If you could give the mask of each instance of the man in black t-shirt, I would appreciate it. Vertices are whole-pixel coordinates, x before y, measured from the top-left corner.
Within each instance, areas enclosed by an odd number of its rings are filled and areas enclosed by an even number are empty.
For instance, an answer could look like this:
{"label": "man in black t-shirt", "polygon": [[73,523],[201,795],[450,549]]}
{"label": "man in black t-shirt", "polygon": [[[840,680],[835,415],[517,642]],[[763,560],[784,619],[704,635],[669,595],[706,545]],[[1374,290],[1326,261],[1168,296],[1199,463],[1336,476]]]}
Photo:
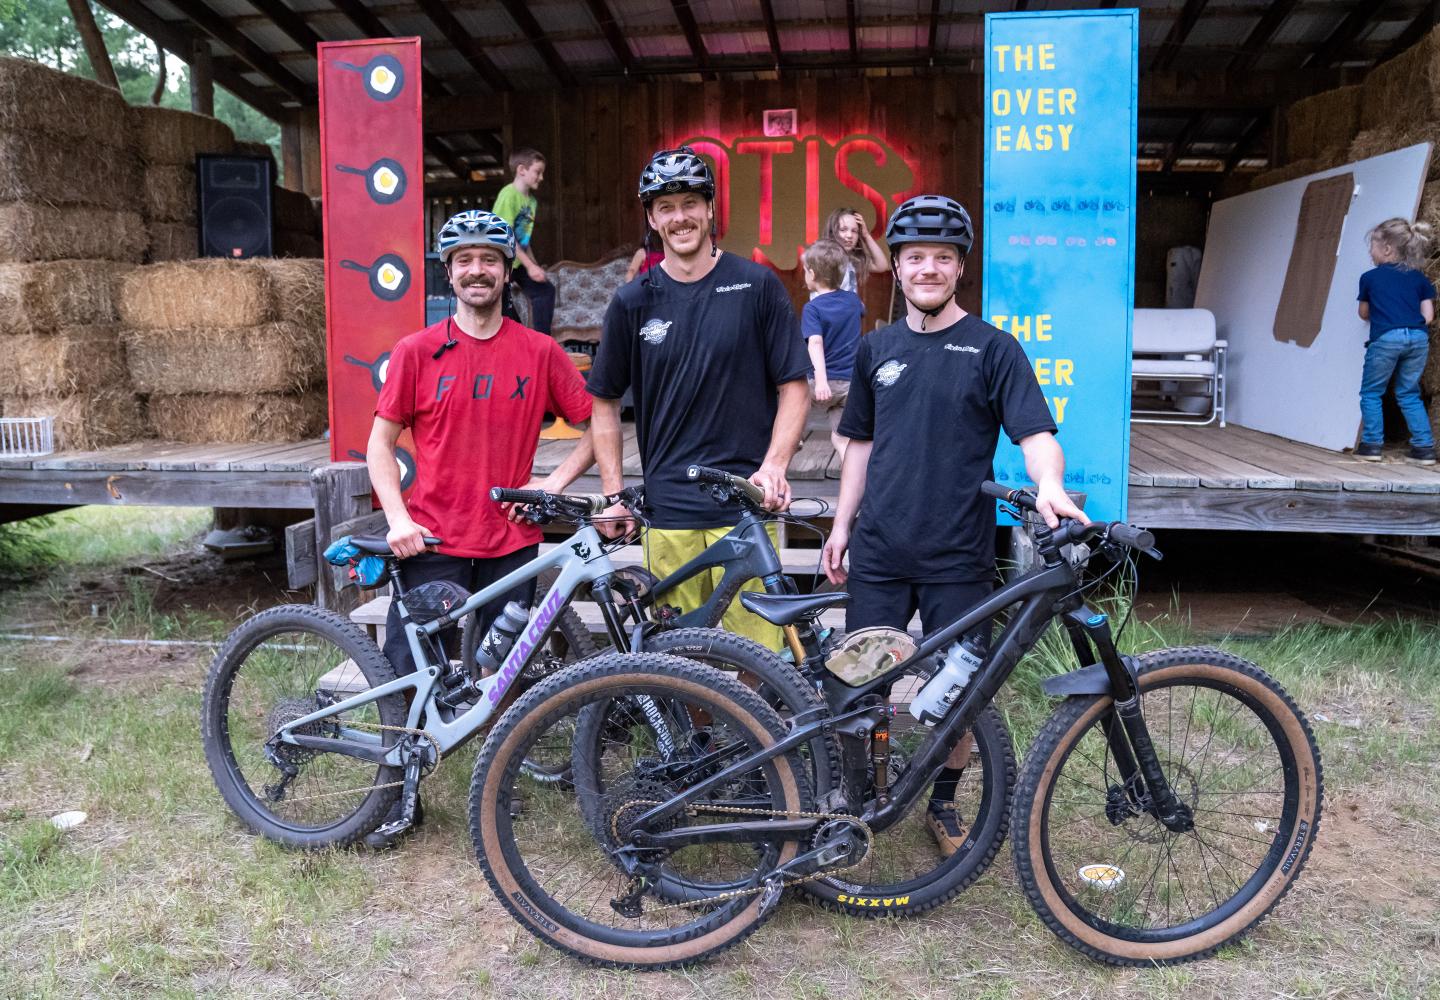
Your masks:
{"label": "man in black t-shirt", "polygon": [[[1000,429],[1022,448],[1028,474],[1037,483],[1038,508],[1053,528],[1060,517],[1085,518],[1063,491],[1064,458],[1055,437],[1056,427],[1024,351],[1014,338],[966,312],[954,299],[974,230],[963,206],[944,196],[921,195],[904,202],[891,217],[886,234],[895,275],[907,304],[907,317],[862,339],[838,433],[852,440],[844,456],[834,528],[822,554],[826,575],[851,593],[847,630],[884,625],[904,630],[918,608],[925,634],[952,623],[991,592],[995,570],[994,503],[980,495],[979,485],[990,477]],[[937,781],[927,819],[943,852],[950,855],[966,839],[962,822],[950,804],[969,751],[964,739]],[[849,549],[848,581],[843,559]]]}
{"label": "man in black t-shirt", "polygon": [[[738,511],[721,508],[685,476],[688,466],[698,463],[746,477],[764,490],[768,508],[782,510],[791,498],[785,471],[799,443],[808,410],[808,360],[789,296],[772,270],[720,249],[714,243],[714,180],[705,161],[685,147],[656,153],[641,175],[639,193],[649,226],[664,248],[664,261],[622,287],[609,305],[587,388],[595,398],[592,427],[603,488],[608,494],[623,488],[620,401],[627,389],[633,392],[636,432],[652,526],[646,537],[647,556],[654,573],[671,573],[724,534],[738,519]],[[727,628],[778,649],[780,631],[738,608],[724,620]],[[667,602],[691,611],[711,595],[714,579],[703,573],[667,595]],[[624,508],[616,507],[600,529],[613,537],[632,527]]]}

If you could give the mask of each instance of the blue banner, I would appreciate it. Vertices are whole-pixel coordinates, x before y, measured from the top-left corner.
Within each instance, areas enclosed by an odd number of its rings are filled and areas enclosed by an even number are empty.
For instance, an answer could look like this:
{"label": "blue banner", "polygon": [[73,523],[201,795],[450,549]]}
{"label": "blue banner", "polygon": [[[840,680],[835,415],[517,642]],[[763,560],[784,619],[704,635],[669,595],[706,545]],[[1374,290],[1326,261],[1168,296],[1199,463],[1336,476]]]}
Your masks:
{"label": "blue banner", "polygon": [[[1131,338],[1133,299],[1138,57],[1138,10],[1007,14],[986,15],[983,318],[1018,339],[1027,352],[1060,431],[1058,438],[1066,455],[1066,489],[1087,494],[1086,513],[1095,519],[1124,519],[1127,506]],[[994,472],[999,483],[1029,484],[1020,450],[1002,437]]]}

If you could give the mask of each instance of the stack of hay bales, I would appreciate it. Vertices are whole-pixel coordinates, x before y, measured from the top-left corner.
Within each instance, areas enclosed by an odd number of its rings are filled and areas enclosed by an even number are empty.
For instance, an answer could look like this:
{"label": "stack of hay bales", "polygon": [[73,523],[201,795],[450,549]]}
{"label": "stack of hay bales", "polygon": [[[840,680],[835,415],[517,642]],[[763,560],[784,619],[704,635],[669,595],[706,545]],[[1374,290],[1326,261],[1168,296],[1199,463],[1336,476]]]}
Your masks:
{"label": "stack of hay bales", "polygon": [[181,110],[149,106],[135,106],[130,109],[130,117],[143,170],[143,210],[149,237],[147,259],[152,262],[191,259],[198,256],[198,204],[195,165],[196,155],[229,153],[235,148],[235,139],[229,127],[217,119]]}
{"label": "stack of hay bales", "polygon": [[315,204],[309,196],[303,193],[276,186],[272,192],[274,228],[274,252],[277,257],[319,258],[323,256],[323,249],[320,237],[320,219]]}
{"label": "stack of hay bales", "polygon": [[0,415],[11,417],[54,416],[57,448],[88,449],[131,439],[144,427],[141,406],[128,384],[116,322],[114,289],[119,278],[144,256],[145,233],[141,216],[133,209],[141,198],[139,166],[123,97],[109,88],[23,60],[0,58]]}
{"label": "stack of hay bales", "polygon": [[254,259],[239,261],[212,259],[154,265],[133,270],[122,282],[119,303],[129,374],[138,392],[147,393],[150,430],[164,440],[191,442],[299,441],[319,434],[326,423],[323,263],[317,260]]}
{"label": "stack of hay bales", "polygon": [[1295,102],[1285,112],[1285,162],[1257,175],[1252,182],[1252,189],[1264,187],[1344,164],[1352,159],[1350,149],[1360,128],[1363,87],[1351,84]]}

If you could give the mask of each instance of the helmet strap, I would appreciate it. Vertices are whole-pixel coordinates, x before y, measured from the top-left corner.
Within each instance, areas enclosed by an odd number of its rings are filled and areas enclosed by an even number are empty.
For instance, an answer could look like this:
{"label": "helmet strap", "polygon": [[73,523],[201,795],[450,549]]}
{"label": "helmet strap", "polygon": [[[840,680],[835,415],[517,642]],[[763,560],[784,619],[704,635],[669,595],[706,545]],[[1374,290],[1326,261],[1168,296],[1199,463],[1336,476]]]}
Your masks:
{"label": "helmet strap", "polygon": [[896,282],[900,287],[902,297],[908,304],[913,305],[924,314],[919,327],[920,332],[925,332],[928,319],[933,318],[943,311],[955,299],[956,291],[952,291],[941,303],[931,309],[926,309],[913,302],[904,292],[904,287],[898,276],[898,262],[891,258],[892,274]]}
{"label": "helmet strap", "polygon": [[711,250],[710,254],[711,258],[715,258],[718,254],[718,238],[717,238],[715,226],[712,224],[710,231]]}
{"label": "helmet strap", "polygon": [[446,326],[446,332],[447,340],[432,354],[432,359],[439,360],[447,350],[458,346],[458,341],[453,336],[454,324],[453,317],[447,317]]}

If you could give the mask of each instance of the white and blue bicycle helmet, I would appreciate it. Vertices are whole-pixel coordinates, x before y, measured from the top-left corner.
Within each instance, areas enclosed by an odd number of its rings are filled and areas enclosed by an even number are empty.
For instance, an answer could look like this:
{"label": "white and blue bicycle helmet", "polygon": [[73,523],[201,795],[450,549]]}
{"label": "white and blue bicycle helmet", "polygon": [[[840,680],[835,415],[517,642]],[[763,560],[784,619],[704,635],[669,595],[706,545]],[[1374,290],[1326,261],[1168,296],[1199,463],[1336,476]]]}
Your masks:
{"label": "white and blue bicycle helmet", "polygon": [[515,239],[513,229],[503,218],[491,212],[477,209],[471,209],[456,214],[446,221],[439,231],[436,244],[436,251],[447,265],[451,254],[464,247],[491,247],[498,250],[508,259],[513,260],[515,256]]}

